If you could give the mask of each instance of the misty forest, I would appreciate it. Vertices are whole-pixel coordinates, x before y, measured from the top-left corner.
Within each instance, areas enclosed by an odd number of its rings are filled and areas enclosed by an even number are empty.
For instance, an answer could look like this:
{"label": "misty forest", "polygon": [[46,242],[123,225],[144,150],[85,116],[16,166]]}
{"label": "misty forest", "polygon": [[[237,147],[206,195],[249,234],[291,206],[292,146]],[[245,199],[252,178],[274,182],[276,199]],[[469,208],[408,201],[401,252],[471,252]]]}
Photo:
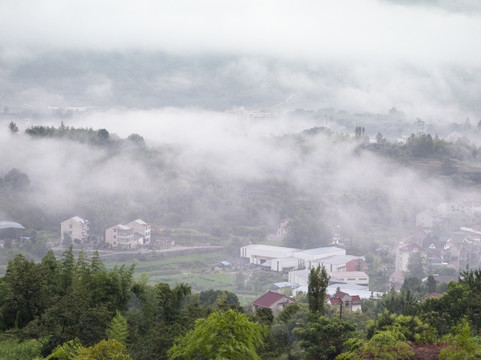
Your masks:
{"label": "misty forest", "polygon": [[165,2],[88,1],[82,4],[54,1],[44,4],[28,0],[24,2],[4,1],[0,6],[0,359],[139,359],[251,359],[276,360],[361,359],[479,359],[481,355],[481,91],[481,6],[474,1],[372,0],[238,2],[181,0],[168,6]]}

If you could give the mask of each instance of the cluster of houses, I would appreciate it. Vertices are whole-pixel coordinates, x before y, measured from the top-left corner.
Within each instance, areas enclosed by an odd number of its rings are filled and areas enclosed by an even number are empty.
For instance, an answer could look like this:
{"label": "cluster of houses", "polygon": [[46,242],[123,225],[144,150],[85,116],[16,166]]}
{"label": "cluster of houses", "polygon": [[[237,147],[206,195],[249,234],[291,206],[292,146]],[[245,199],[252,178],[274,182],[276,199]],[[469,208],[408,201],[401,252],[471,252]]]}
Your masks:
{"label": "cluster of houses", "polygon": [[[295,303],[295,298],[273,291],[269,291],[251,303],[254,312],[255,311],[260,308],[270,308],[275,316],[286,307]],[[327,294],[324,303],[333,307],[348,311],[362,311],[362,298],[358,295],[352,296],[338,289],[331,295]]]}
{"label": "cluster of houses", "polygon": [[[426,210],[416,215],[416,224],[419,230],[398,242],[395,252],[395,270],[390,276],[390,286],[397,288],[401,286],[407,273],[410,257],[417,253],[424,259],[424,263],[429,273],[434,273],[441,268],[452,268],[457,273],[467,268],[481,268],[481,227],[479,223],[481,215],[481,203],[470,201],[465,201],[461,203],[441,203],[433,210]],[[443,234],[436,236],[432,233],[434,227],[444,228]]]}
{"label": "cluster of houses", "polygon": [[285,286],[291,288],[293,295],[300,293],[307,293],[308,287],[308,279],[311,268],[319,266],[324,267],[330,277],[330,282],[326,292],[330,295],[326,299],[326,303],[335,306],[342,306],[348,310],[359,310],[363,299],[378,296],[369,290],[369,277],[366,273],[367,265],[363,257],[350,255],[346,255],[346,250],[338,247],[325,247],[305,250],[276,246],[251,244],[240,248],[240,254],[242,258],[248,259],[250,263],[270,271],[281,272],[287,274],[288,281],[274,284],[277,289],[264,295],[253,303],[254,308],[259,307],[265,307],[266,303],[271,303],[270,308],[275,312],[289,304],[292,299],[280,293]]}
{"label": "cluster of houses", "polygon": [[[126,224],[117,224],[105,230],[105,242],[113,248],[132,249],[136,248],[139,246],[149,245],[151,242],[151,225],[140,219],[136,219]],[[88,220],[83,219],[78,216],[75,216],[60,223],[61,231],[61,236],[62,244],[65,240],[76,241],[83,244],[88,240],[89,234],[89,224]]]}

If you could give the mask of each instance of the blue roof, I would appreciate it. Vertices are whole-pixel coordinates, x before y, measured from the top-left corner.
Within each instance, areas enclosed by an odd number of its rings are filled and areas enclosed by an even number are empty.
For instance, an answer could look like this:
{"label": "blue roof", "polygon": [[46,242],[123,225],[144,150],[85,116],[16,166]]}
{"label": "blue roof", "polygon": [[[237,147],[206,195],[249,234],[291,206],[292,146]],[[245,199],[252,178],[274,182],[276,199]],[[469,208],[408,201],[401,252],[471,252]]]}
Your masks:
{"label": "blue roof", "polygon": [[227,261],[221,261],[221,264],[225,266],[229,266],[232,264]]}
{"label": "blue roof", "polygon": [[0,221],[0,229],[10,229],[8,228],[23,229],[24,231],[25,227],[20,224],[15,222],[7,221]]}

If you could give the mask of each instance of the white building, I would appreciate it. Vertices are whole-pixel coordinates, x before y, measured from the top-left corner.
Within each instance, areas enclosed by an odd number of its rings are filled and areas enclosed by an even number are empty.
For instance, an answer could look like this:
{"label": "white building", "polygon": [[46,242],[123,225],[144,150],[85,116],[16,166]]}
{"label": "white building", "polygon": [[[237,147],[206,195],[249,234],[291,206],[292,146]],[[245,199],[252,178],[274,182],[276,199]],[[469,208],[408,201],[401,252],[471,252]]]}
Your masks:
{"label": "white building", "polygon": [[339,255],[346,255],[346,250],[341,248],[335,247],[324,247],[322,248],[318,248],[306,250],[300,250],[292,255],[296,257],[303,260],[305,267],[310,268],[314,263],[316,267],[320,260],[326,258],[330,256]]}
{"label": "white building", "polygon": [[301,270],[297,270],[291,271],[288,274],[288,282],[292,283],[296,283],[300,285],[300,287],[304,287],[308,286],[308,279],[310,271],[311,270],[305,269]]}
{"label": "white building", "polygon": [[137,246],[137,242],[134,237],[134,230],[128,226],[121,224],[120,223],[105,230],[105,241],[113,247],[119,246],[123,248],[134,248]]}
{"label": "white building", "polygon": [[240,252],[241,257],[248,258],[250,263],[260,265],[270,261],[270,270],[279,272],[291,270],[301,269],[306,267],[309,268],[314,264],[318,264],[319,260],[332,256],[339,255],[345,255],[346,253],[345,249],[334,247],[328,247],[306,250],[266,245],[255,245],[251,244],[241,248]]}
{"label": "white building", "polygon": [[396,271],[402,271],[407,272],[407,267],[411,254],[418,252],[426,259],[426,250],[420,246],[413,242],[411,242],[406,244],[401,242],[396,249],[395,268]]}
{"label": "white building", "polygon": [[60,223],[61,229],[61,241],[64,242],[65,238],[68,237],[73,241],[78,240],[83,243],[88,237],[89,224],[88,220],[84,220],[78,216],[75,216],[71,218],[64,221]]}
{"label": "white building", "polygon": [[[365,286],[369,286],[369,276],[365,272],[359,271],[353,271],[331,272],[328,271],[328,275],[330,276],[330,284],[353,284]],[[310,269],[300,270],[290,271],[288,274],[288,282],[299,284],[301,288],[308,286],[308,282],[310,271]]]}
{"label": "white building", "polygon": [[135,237],[138,239],[136,239],[139,245],[146,245],[150,244],[151,240],[151,225],[147,223],[140,219],[136,219],[126,225],[134,230],[134,234],[139,234]]}
{"label": "white building", "polygon": [[113,247],[119,246],[123,248],[136,248],[137,246],[149,244],[151,240],[151,225],[140,219],[138,219],[131,222],[126,225],[118,224],[105,230],[105,241]]}
{"label": "white building", "polygon": [[[356,270],[356,266],[355,261],[361,262],[365,264],[364,258],[358,256],[348,255],[334,255],[319,260],[317,263],[318,264],[325,267],[326,271],[333,272],[351,271]],[[358,269],[362,271],[362,268]]]}
{"label": "white building", "polygon": [[248,258],[250,263],[253,264],[260,265],[269,260],[285,258],[292,257],[293,252],[299,251],[299,249],[282,247],[266,245],[256,245],[252,244],[243,247],[240,249],[240,253],[241,257]]}
{"label": "white building", "polygon": [[365,272],[359,271],[344,271],[342,272],[328,272],[331,278],[330,281],[331,284],[338,283],[364,285],[369,286],[369,276]]}

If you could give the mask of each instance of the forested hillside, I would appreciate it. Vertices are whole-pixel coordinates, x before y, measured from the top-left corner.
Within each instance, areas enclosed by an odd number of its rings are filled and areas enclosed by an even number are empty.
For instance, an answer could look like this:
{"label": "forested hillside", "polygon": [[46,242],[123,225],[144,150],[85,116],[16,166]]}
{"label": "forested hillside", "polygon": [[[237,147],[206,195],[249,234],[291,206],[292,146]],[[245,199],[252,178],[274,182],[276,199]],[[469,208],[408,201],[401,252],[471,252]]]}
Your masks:
{"label": "forested hillside", "polygon": [[[77,214],[89,220],[91,231],[99,240],[107,227],[136,218],[141,218],[159,226],[171,229],[170,236],[180,244],[226,244],[233,241],[237,244],[261,240],[276,229],[281,219],[291,217],[293,233],[297,228],[297,235],[287,239],[287,244],[305,248],[326,245],[330,240],[331,228],[341,225],[345,234],[363,248],[363,238],[375,236],[373,229],[401,231],[412,227],[416,212],[462,193],[467,194],[478,187],[480,177],[478,148],[461,142],[452,143],[427,135],[412,135],[405,144],[390,143],[380,135],[377,144],[369,144],[363,136],[349,137],[319,127],[289,134],[253,139],[237,135],[233,137],[234,149],[226,144],[225,154],[212,154],[209,149],[193,153],[186,147],[168,143],[149,145],[141,135],[133,134],[123,139],[105,129],[77,128],[66,126],[62,123],[60,127],[34,126],[27,128],[24,134],[13,131],[5,138],[6,159],[0,170],[0,208],[5,219],[17,221],[26,227],[30,243],[25,245],[40,257],[45,254],[46,243],[57,243],[59,222]],[[98,241],[92,245],[101,249],[103,244]],[[256,152],[261,150],[264,155],[256,158]],[[37,161],[29,156],[37,153]]]}
{"label": "forested hillside", "polygon": [[233,359],[335,359],[389,359],[437,359],[441,353],[443,359],[454,359],[481,354],[481,347],[477,335],[481,329],[479,317],[481,278],[481,271],[465,271],[458,283],[451,282],[444,296],[420,301],[420,289],[410,288],[407,280],[401,292],[391,291],[377,301],[365,299],[361,312],[352,312],[327,305],[323,301],[329,278],[325,270],[311,268],[308,294],[296,297],[296,302],[275,316],[270,309],[261,308],[254,312],[249,306],[241,308],[236,295],[230,292],[209,290],[194,294],[188,285],[182,284],[172,287],[164,283],[150,284],[145,276],[134,282],[132,276],[134,268],[117,267],[108,271],[96,253],[89,259],[83,252],[75,258],[70,247],[59,260],[50,252],[38,263],[27,260],[21,255],[10,261],[5,275],[0,280],[0,358],[5,359],[152,359],[212,359],[218,357]]}

